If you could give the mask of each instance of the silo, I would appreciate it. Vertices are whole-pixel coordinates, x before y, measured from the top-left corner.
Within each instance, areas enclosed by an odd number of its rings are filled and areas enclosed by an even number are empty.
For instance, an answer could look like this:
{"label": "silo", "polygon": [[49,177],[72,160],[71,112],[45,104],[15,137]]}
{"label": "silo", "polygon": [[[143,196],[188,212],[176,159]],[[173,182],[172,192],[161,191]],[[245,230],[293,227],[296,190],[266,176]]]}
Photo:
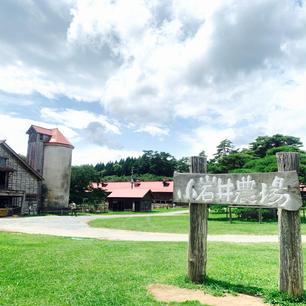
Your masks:
{"label": "silo", "polygon": [[[38,134],[35,140],[42,139],[43,141],[43,153],[38,155],[42,159],[42,163],[36,163],[37,167],[41,164],[43,165],[41,173],[44,179],[42,195],[43,199],[42,210],[49,211],[55,211],[68,208],[69,200],[70,183],[71,173],[71,163],[73,146],[71,144],[57,128],[53,129],[47,129],[35,126],[31,126],[28,132],[29,136],[33,138],[32,133]],[[40,146],[31,144],[34,154],[29,156],[37,157],[39,151],[36,149]]]}
{"label": "silo", "polygon": [[47,188],[45,197],[44,202],[44,206],[50,208],[59,209],[68,207],[69,197],[70,182],[71,172],[71,166],[72,148],[67,146],[51,144],[45,144],[44,149],[44,165],[43,169],[45,184]]}

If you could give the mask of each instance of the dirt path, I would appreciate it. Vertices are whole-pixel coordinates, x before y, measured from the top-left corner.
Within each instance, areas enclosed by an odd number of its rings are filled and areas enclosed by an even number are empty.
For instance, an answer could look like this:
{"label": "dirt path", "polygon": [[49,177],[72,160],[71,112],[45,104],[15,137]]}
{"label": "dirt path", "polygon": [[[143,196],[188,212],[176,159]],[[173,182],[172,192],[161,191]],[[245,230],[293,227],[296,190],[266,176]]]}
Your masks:
{"label": "dirt path", "polygon": [[230,295],[228,294],[224,296],[214,296],[209,294],[205,294],[203,291],[199,290],[181,288],[173,286],[168,285],[156,284],[152,284],[148,286],[149,292],[153,295],[155,300],[163,302],[177,302],[198,301],[203,304],[213,306],[267,306],[267,304],[264,304],[262,299],[258,297],[251,296],[243,294],[239,294],[236,296]]}
{"label": "dirt path", "polygon": [[[148,232],[143,232],[124,230],[101,228],[96,228],[90,227],[87,223],[92,220],[97,219],[119,218],[123,218],[148,216],[148,214],[140,214],[138,215],[115,215],[99,216],[95,215],[91,216],[80,216],[76,217],[68,216],[46,216],[40,217],[0,218],[0,231],[19,232],[31,234],[43,234],[70,237],[81,237],[111,240],[134,241],[188,241],[188,234],[179,234]],[[278,237],[274,235],[267,235],[263,236],[255,235],[208,235],[208,241],[242,242],[278,242]],[[160,213],[153,214],[149,216],[174,215],[184,213],[187,211],[176,211],[178,212]],[[303,242],[306,242],[306,237],[303,235]]]}

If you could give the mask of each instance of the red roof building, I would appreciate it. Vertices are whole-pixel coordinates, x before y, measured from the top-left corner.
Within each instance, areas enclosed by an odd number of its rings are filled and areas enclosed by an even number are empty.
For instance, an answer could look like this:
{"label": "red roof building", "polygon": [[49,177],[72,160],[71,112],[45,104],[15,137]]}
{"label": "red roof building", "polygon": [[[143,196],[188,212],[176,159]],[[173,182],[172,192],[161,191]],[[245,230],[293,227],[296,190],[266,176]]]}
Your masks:
{"label": "red roof building", "polygon": [[148,189],[117,189],[110,193],[107,198],[109,203],[109,209],[113,211],[127,211],[125,210],[132,211],[152,211],[152,203],[153,197],[152,192]]}
{"label": "red roof building", "polygon": [[109,193],[112,193],[116,191],[120,191],[120,195],[129,194],[131,190],[151,190],[153,196],[153,200],[156,202],[172,203],[173,193],[173,181],[137,181],[133,183],[129,182],[104,182],[100,183],[92,182],[91,185],[92,188],[99,188]]}

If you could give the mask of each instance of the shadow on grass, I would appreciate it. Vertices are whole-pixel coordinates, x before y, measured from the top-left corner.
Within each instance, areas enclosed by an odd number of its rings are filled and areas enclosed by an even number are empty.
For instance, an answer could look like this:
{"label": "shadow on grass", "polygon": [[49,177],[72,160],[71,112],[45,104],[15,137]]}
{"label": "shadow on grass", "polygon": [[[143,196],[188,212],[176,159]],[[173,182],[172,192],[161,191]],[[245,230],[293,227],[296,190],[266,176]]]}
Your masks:
{"label": "shadow on grass", "polygon": [[265,290],[263,288],[251,286],[247,286],[240,284],[235,284],[224,281],[218,280],[208,277],[207,276],[203,285],[205,289],[210,291],[211,294],[216,295],[222,295],[226,293],[241,293],[256,296],[260,295],[260,296],[264,294]]}
{"label": "shadow on grass", "polygon": [[[234,295],[238,293],[255,296],[260,296],[264,299],[265,303],[272,305],[287,306],[306,306],[306,292],[304,289],[304,294],[301,296],[296,298],[288,296],[288,293],[281,293],[277,290],[269,290],[259,287],[251,286],[247,286],[240,284],[236,284],[224,281],[213,279],[215,278],[206,277],[205,282],[201,285],[204,291],[213,295],[217,296],[221,296],[227,293]],[[189,285],[193,283],[185,276],[185,283]]]}

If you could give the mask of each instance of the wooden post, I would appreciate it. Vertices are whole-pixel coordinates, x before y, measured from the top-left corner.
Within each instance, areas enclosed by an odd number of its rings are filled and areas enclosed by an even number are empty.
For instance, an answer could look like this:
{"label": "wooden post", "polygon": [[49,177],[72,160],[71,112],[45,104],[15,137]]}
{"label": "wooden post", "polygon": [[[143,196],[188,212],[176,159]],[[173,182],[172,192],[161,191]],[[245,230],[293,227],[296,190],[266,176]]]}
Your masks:
{"label": "wooden post", "polygon": [[263,209],[259,208],[259,222],[261,225],[262,221],[262,210]]}
{"label": "wooden post", "polygon": [[[279,227],[279,291],[284,292],[288,292],[290,296],[297,297],[303,295],[303,266],[302,247],[301,238],[300,215],[300,211],[289,211],[282,209],[278,209]],[[300,157],[298,152],[280,152],[276,154],[278,166],[278,172],[294,170],[298,171]]]}
{"label": "wooden post", "polygon": [[[202,204],[190,203],[190,227],[189,234],[188,257],[188,278],[193,282],[197,283],[201,283],[204,281],[206,273],[207,249],[207,230],[208,208],[207,204]],[[191,157],[190,160],[191,161],[190,168],[190,173],[206,173],[206,157]]]}

